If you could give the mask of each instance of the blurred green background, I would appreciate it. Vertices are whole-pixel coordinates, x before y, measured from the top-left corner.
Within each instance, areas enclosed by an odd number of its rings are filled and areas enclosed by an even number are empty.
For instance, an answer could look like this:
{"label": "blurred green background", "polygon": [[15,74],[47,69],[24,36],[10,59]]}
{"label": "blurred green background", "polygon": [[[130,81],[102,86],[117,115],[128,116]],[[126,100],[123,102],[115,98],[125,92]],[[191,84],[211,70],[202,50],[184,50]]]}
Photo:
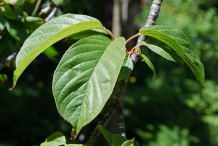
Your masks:
{"label": "blurred green background", "polygon": [[[125,93],[124,112],[127,136],[128,139],[135,137],[141,146],[218,146],[218,42],[218,1],[212,0],[164,0],[161,9],[159,17],[156,24],[160,25],[164,25],[183,30],[196,47],[205,68],[205,85],[202,91],[203,100],[200,96],[199,91],[199,86],[188,66],[183,64],[169,62],[146,49],[143,50],[150,58],[156,69],[158,76],[156,80],[151,81],[152,73],[148,67],[141,61],[137,63],[129,81],[128,87]],[[69,141],[71,129],[70,124],[63,120],[58,113],[56,109],[51,89],[52,76],[58,62],[62,55],[73,41],[60,41],[53,46],[50,50],[39,56],[25,71],[20,78],[16,87],[11,91],[7,90],[11,85],[6,85],[0,82],[0,146],[23,146],[38,145],[42,142],[52,133],[56,131],[60,131],[64,133]],[[77,13],[89,15],[95,17],[101,21],[107,28],[111,29],[113,1],[109,0],[75,0],[62,7],[61,5],[55,17],[65,13]],[[6,20],[0,19],[0,57],[1,61],[21,46],[23,41],[28,36],[23,36],[21,40],[17,39],[10,33],[4,31],[4,21],[12,21],[21,22],[24,20],[16,20],[7,18]],[[123,26],[130,26],[130,23],[134,24],[130,29],[135,33],[143,26],[147,18],[152,0],[134,0],[138,2],[135,13],[134,21],[121,22]],[[29,16],[34,8],[36,0],[26,1],[20,6]],[[83,143],[85,133],[85,140],[98,120],[96,120],[83,130],[77,141]],[[10,82],[11,81],[14,68],[14,62],[10,63],[0,71],[0,74],[7,74]],[[167,47],[149,37],[148,42],[156,43],[163,47]],[[48,2],[44,0],[38,9],[45,7]],[[101,145],[102,137],[99,137],[97,145]],[[4,15],[0,11],[0,18]],[[123,30],[122,34],[127,34]],[[42,15],[43,18],[47,17]]]}

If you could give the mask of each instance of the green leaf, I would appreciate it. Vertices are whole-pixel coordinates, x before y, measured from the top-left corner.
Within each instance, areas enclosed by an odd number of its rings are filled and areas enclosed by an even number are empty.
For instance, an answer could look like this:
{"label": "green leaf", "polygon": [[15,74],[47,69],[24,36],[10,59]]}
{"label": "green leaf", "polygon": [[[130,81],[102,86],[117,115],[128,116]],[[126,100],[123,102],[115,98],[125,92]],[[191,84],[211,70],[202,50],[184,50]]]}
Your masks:
{"label": "green leaf", "polygon": [[[6,29],[4,29],[0,34],[0,42],[1,46],[0,51],[0,56],[2,56],[3,54],[3,52],[7,51],[6,48],[7,50],[8,43],[10,39],[10,36]],[[2,58],[0,57],[0,61],[6,57],[6,56]],[[8,55],[7,53],[6,55]]]}
{"label": "green leaf", "polygon": [[122,62],[125,56],[125,42],[124,38],[118,38],[112,41],[112,42],[107,38],[103,36],[91,36],[80,40],[70,47],[64,55],[61,60],[54,74],[53,78],[53,82],[52,86],[57,108],[62,117],[73,125],[74,137],[78,134],[81,128],[93,120],[101,111],[108,99],[111,94],[115,84],[122,65]]}
{"label": "green leaf", "polygon": [[88,36],[95,35],[107,35],[107,34],[104,30],[100,29],[91,29],[93,30],[88,30],[77,33],[70,36],[69,37],[73,39],[78,40]]}
{"label": "green leaf", "polygon": [[1,61],[6,58],[10,55],[15,51],[17,50],[17,48],[14,42],[13,40],[12,42],[12,39],[6,28],[0,33],[0,47],[1,45],[0,50],[0,61]]}
{"label": "green leaf", "polygon": [[92,29],[103,29],[103,27],[101,23],[96,19],[88,16],[82,15],[70,14],[66,14],[51,20],[41,26],[27,38],[19,52],[16,58],[16,69],[14,73],[13,83],[13,87],[15,86],[17,81],[19,77],[27,66],[41,53],[47,48],[58,41],[73,34]]}
{"label": "green leaf", "polygon": [[56,146],[66,144],[66,139],[64,135],[62,135],[64,134],[60,132],[56,132],[52,134],[46,139],[46,141],[40,144],[42,145],[39,146]]}
{"label": "green leaf", "polygon": [[121,70],[118,77],[118,80],[122,80],[128,78],[133,69],[134,66],[132,61],[131,61],[130,57],[125,57],[123,63]]}
{"label": "green leaf", "polygon": [[3,74],[0,74],[0,79],[3,83],[7,85],[8,84],[8,80],[7,75]]}
{"label": "green leaf", "polygon": [[67,146],[86,146],[88,145],[80,144],[67,144]]}
{"label": "green leaf", "polygon": [[98,125],[98,127],[101,132],[102,133],[109,144],[110,145],[112,145],[112,134],[102,126],[100,125]]}
{"label": "green leaf", "polygon": [[119,134],[111,134],[110,132],[100,125],[98,125],[98,127],[103,135],[104,135],[105,139],[106,139],[110,146],[121,146],[121,144],[123,144],[126,140],[127,142],[127,139]]}
{"label": "green leaf", "polygon": [[16,0],[2,0],[6,3],[16,3],[18,1]]}
{"label": "green leaf", "polygon": [[55,62],[58,62],[58,59],[55,57],[59,56],[59,52],[52,46],[48,47],[43,53],[44,54],[50,59]]}
{"label": "green leaf", "polygon": [[149,58],[148,58],[143,54],[142,54],[140,50],[138,50],[139,54],[143,59],[145,62],[149,67],[152,71],[153,73],[152,79],[153,81],[156,77],[157,76],[156,73],[155,69],[152,63]]}
{"label": "green leaf", "polygon": [[4,16],[0,13],[0,35],[3,30],[5,26],[6,21]]}
{"label": "green leaf", "polygon": [[143,41],[141,42],[140,43],[140,44],[146,46],[147,47],[154,52],[166,59],[171,61],[175,62],[174,58],[170,55],[172,54],[170,54],[161,48],[155,45],[152,45],[147,43]]}
{"label": "green leaf", "polygon": [[10,35],[16,40],[20,42],[22,42],[28,37],[28,33],[26,29],[24,28],[22,23],[19,21],[13,20],[9,20],[9,18],[6,22],[6,27]]}
{"label": "green leaf", "polygon": [[53,3],[57,6],[61,5],[65,5],[71,0],[52,0]]}
{"label": "green leaf", "polygon": [[127,138],[124,137],[119,134],[113,134],[112,137],[112,146],[121,146],[126,140],[127,142]]}
{"label": "green leaf", "polygon": [[44,19],[37,17],[28,16],[27,18],[26,16],[26,20],[24,22],[25,28],[30,30],[32,34],[33,30],[34,31],[45,22]]}
{"label": "green leaf", "polygon": [[204,84],[204,69],[203,65],[200,61],[199,57],[193,45],[186,35],[180,30],[171,28],[165,26],[161,26],[155,25],[153,26],[151,26],[145,27],[140,30],[140,34],[150,36],[155,38],[158,39],[166,44],[178,53],[188,65],[194,74],[198,82],[202,85]]}
{"label": "green leaf", "polygon": [[[4,4],[2,8],[1,6],[1,11],[6,18],[11,19],[17,20],[20,21],[24,21],[26,15],[22,9],[18,6],[15,5],[13,6],[12,7],[8,4]],[[11,8],[13,7],[13,9]]]}
{"label": "green leaf", "polygon": [[133,139],[134,140],[129,140],[124,142],[121,146],[139,146],[138,142]]}

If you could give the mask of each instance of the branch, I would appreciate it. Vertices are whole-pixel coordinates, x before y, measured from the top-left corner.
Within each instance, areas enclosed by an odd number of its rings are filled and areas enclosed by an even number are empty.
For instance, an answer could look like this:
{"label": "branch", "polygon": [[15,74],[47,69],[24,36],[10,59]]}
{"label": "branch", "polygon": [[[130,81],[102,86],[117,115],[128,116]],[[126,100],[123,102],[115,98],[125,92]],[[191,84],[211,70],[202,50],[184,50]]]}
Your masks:
{"label": "branch", "polygon": [[18,52],[19,51],[16,51],[10,55],[0,63],[0,72],[2,70],[4,66],[15,58]]}
{"label": "branch", "polygon": [[[98,124],[92,132],[88,140],[85,145],[92,146],[96,141],[98,137],[101,133],[98,127]],[[101,121],[100,123],[99,121],[99,125],[104,126],[102,127],[106,127],[113,114],[115,110],[112,108],[110,108],[107,113],[106,113]]]}
{"label": "branch", "polygon": [[[104,116],[104,118],[98,123],[104,127],[106,127],[113,114],[115,111],[119,113],[123,111],[119,109],[119,108],[122,99],[119,97],[122,97],[123,93],[123,92],[125,88],[121,88],[124,86],[125,82],[126,81],[121,81],[117,82],[114,88],[113,93],[112,93],[106,106],[107,108],[108,106],[108,110],[107,112]],[[92,146],[97,139],[98,137],[101,133],[97,126],[96,127],[95,129],[94,129],[89,137],[88,142],[87,140],[86,145],[91,146]],[[119,129],[122,131],[122,135],[125,136],[125,128],[123,133],[123,126],[122,129]],[[123,122],[121,118],[120,117],[119,121]]]}
{"label": "branch", "polygon": [[[110,108],[108,112],[100,123],[102,126],[106,127],[107,124],[109,120],[112,116],[115,110],[116,111],[118,115],[118,119],[119,129],[121,131],[121,135],[123,136],[127,135],[125,133],[125,128],[122,110],[122,104],[121,104],[123,93],[126,87],[128,79],[125,80],[117,82],[115,86],[112,94],[109,100],[109,106]],[[145,25],[146,26],[154,25],[158,16],[161,4],[163,0],[154,0],[151,6],[151,8],[147,21]],[[100,134],[100,132],[98,128],[96,127],[91,134],[86,144],[90,146],[92,146],[97,139],[97,138]],[[135,65],[136,63],[140,57],[138,53],[136,52],[130,56]],[[138,39],[137,44],[137,46],[140,42],[145,40],[146,38],[146,37],[141,35]],[[108,121],[106,122],[103,121]]]}
{"label": "branch", "polygon": [[55,14],[57,10],[57,7],[55,7],[51,12],[45,19],[45,22],[49,21]]}
{"label": "branch", "polygon": [[[163,0],[153,0],[153,2],[151,6],[150,12],[146,23],[145,26],[145,27],[147,26],[154,25],[158,16],[160,9],[161,3],[162,5]],[[137,62],[140,57],[138,53],[134,53],[136,54],[133,54],[130,56],[132,61],[133,61],[134,65]],[[147,37],[143,35],[140,35],[137,42],[137,45],[141,42],[147,39]]]}

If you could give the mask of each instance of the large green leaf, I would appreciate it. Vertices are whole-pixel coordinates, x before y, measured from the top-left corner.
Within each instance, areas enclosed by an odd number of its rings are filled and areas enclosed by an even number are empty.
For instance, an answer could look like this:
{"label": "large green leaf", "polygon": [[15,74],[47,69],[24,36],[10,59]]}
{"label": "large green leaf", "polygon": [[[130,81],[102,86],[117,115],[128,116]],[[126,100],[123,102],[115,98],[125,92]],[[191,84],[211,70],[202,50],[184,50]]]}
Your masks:
{"label": "large green leaf", "polygon": [[111,42],[109,39],[103,36],[91,36],[80,40],[70,47],[64,55],[61,60],[54,74],[52,86],[56,104],[58,110],[62,117],[68,121],[73,125],[73,133],[74,137],[78,134],[82,127],[84,126],[94,119],[101,111],[106,102],[111,94],[113,89],[122,65],[123,60],[125,56],[125,42],[124,38],[118,38]]}
{"label": "large green leaf", "polygon": [[19,77],[27,66],[41,53],[47,48],[56,42],[66,37],[86,30],[95,29],[99,29],[103,28],[102,24],[96,19],[88,16],[82,15],[70,14],[66,14],[51,20],[41,26],[27,38],[19,52],[16,58],[16,69],[14,73],[13,84],[14,87]]}
{"label": "large green leaf", "polygon": [[199,57],[193,45],[186,35],[180,30],[167,27],[166,26],[162,26],[154,25],[155,26],[151,26],[145,27],[140,30],[140,34],[150,36],[160,40],[169,46],[179,54],[188,65],[194,74],[199,83],[202,85],[204,84],[204,69],[203,65],[200,61]]}

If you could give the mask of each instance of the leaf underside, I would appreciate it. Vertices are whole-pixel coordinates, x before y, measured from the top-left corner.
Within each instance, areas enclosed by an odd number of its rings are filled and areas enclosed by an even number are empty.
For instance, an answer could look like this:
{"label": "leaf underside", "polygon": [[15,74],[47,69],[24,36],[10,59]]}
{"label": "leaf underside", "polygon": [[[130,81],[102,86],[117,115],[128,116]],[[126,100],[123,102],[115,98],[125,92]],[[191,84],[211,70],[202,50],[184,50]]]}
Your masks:
{"label": "leaf underside", "polygon": [[186,35],[180,30],[171,28],[164,26],[155,25],[151,26],[145,27],[140,30],[140,34],[149,36],[158,39],[166,44],[170,47],[177,52],[178,55],[180,55],[190,68],[194,74],[198,82],[202,85],[204,84],[204,69],[203,65],[200,61],[199,57],[193,45]]}
{"label": "leaf underside", "polygon": [[73,134],[77,135],[83,126],[84,126],[94,119],[101,111],[106,102],[111,94],[115,84],[122,65],[122,62],[125,56],[125,42],[124,38],[118,38],[111,42],[112,41],[103,36],[91,36],[80,40],[70,47],[64,55],[61,60],[54,74],[53,78],[53,82],[52,86],[57,108],[62,117],[71,123],[75,129]]}
{"label": "leaf underside", "polygon": [[25,42],[17,55],[16,60],[16,69],[14,73],[13,82],[13,86],[15,86],[17,81],[19,77],[28,65],[41,53],[50,46],[60,40],[71,35],[76,34],[83,31],[95,29],[103,29],[102,25],[97,19],[84,15],[68,14],[66,14],[51,20],[41,26],[29,36]]}

